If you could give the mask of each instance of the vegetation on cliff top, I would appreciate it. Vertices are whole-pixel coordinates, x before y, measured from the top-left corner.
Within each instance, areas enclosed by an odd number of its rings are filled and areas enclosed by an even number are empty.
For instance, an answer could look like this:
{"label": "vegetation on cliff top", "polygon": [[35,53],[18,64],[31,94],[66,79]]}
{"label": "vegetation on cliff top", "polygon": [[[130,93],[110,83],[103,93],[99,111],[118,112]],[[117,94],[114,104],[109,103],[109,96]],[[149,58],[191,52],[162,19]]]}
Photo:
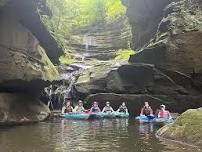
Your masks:
{"label": "vegetation on cliff top", "polygon": [[50,8],[52,12],[52,16],[41,15],[43,21],[49,30],[61,46],[64,48],[67,46],[70,41],[73,41],[71,36],[73,31],[79,29],[93,26],[93,25],[105,22],[108,23],[113,22],[121,17],[126,14],[126,9],[124,5],[122,4],[121,0],[59,0],[61,1],[55,0],[47,0],[47,4],[49,8]]}

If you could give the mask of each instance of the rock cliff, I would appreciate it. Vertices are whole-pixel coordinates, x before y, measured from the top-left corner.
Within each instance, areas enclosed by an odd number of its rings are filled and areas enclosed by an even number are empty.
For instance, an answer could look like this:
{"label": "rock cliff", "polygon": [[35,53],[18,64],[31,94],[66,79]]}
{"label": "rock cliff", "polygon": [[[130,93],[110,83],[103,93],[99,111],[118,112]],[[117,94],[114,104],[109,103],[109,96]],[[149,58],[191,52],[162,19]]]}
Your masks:
{"label": "rock cliff", "polygon": [[[177,1],[173,0],[167,0],[163,1],[159,0],[122,0],[127,7],[127,15],[133,30],[133,43],[134,48],[139,49],[138,53],[130,57],[130,64],[121,66],[103,66],[103,68],[97,67],[91,71],[86,73],[79,78],[76,84],[76,87],[79,92],[86,95],[91,95],[86,99],[90,101],[95,100],[100,101],[106,99],[111,101],[116,106],[117,98],[112,98],[111,92],[116,95],[124,96],[123,100],[131,104],[132,97],[128,98],[127,99],[125,94],[129,94],[134,97],[134,101],[137,101],[135,96],[139,96],[138,100],[141,102],[142,100],[146,99],[153,104],[156,99],[170,107],[172,112],[183,112],[188,108],[196,108],[200,107],[202,78],[201,75],[201,47],[201,31],[202,25],[201,18],[202,14],[201,9],[201,1],[197,0],[181,0]],[[186,101],[193,102],[193,104],[188,106],[180,107],[181,103]],[[148,95],[154,97],[155,99],[144,97]],[[133,107],[137,106],[140,103],[134,102]],[[161,105],[157,101],[155,107]],[[95,93],[103,93],[101,95]],[[106,98],[109,94],[110,98]],[[163,96],[167,98],[161,98]],[[133,112],[133,108],[130,108]]]}
{"label": "rock cliff", "polygon": [[59,75],[52,62],[56,63],[61,52],[55,41],[48,32],[40,20],[37,10],[38,2],[36,1],[14,0],[2,1],[0,11],[0,54],[1,52],[0,61],[0,125],[15,124],[33,122],[44,120],[49,115],[50,111],[39,99],[39,92],[52,81],[58,79]]}

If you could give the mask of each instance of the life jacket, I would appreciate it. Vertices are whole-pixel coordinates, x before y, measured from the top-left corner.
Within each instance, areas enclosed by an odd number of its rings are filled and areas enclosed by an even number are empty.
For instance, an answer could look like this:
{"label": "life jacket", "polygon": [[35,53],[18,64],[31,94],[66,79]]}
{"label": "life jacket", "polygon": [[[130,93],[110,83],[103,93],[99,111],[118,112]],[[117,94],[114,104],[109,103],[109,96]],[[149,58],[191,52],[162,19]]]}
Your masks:
{"label": "life jacket", "polygon": [[122,106],[119,107],[119,111],[122,112],[126,112],[127,111],[127,107],[125,106],[120,105]]}
{"label": "life jacket", "polygon": [[84,107],[82,106],[77,106],[76,108],[76,112],[84,112]]}
{"label": "life jacket", "polygon": [[65,114],[66,113],[74,112],[72,110],[72,107],[71,106],[67,106],[65,110]]}
{"label": "life jacket", "polygon": [[160,110],[159,115],[157,115],[161,118],[169,118],[169,112],[165,110],[164,112],[164,110]]}
{"label": "life jacket", "polygon": [[147,116],[151,114],[152,114],[152,110],[150,106],[149,107],[145,107],[144,105],[143,110],[143,114]]}
{"label": "life jacket", "polygon": [[106,106],[104,107],[105,111],[103,112],[112,112],[112,107],[110,106]]}
{"label": "life jacket", "polygon": [[98,106],[96,107],[92,107],[92,112],[99,112],[100,111]]}

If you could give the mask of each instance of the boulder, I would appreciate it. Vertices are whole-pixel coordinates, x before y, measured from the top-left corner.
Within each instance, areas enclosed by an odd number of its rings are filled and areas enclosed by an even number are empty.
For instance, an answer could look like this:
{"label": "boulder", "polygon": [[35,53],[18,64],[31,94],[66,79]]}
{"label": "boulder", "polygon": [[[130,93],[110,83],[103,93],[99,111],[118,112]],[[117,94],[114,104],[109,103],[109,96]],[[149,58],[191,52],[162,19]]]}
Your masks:
{"label": "boulder", "polygon": [[76,90],[80,93],[86,95],[94,93],[109,93],[114,92],[112,93],[134,94],[146,94],[167,95],[190,94],[198,94],[198,92],[191,88],[191,78],[187,77],[176,72],[162,71],[158,69],[153,65],[149,64],[128,64],[115,67],[117,66],[111,65],[101,65],[97,67],[91,69],[79,77],[75,85]]}
{"label": "boulder", "polygon": [[122,102],[126,102],[128,108],[130,113],[131,113],[131,116],[135,115],[139,115],[141,107],[143,106],[145,101],[149,102],[152,107],[154,110],[158,109],[161,104],[165,104],[167,108],[168,109],[172,112],[179,113],[181,113],[185,111],[189,108],[197,108],[202,106],[202,96],[200,95],[196,96],[188,95],[159,95],[139,94],[124,94],[106,93],[99,93],[95,94],[92,94],[88,96],[85,100],[86,104],[91,106],[92,102],[97,101],[99,104],[101,108],[103,108],[105,104],[106,101],[110,101],[115,110],[120,106]]}
{"label": "boulder", "polygon": [[188,110],[181,115],[176,121],[175,123],[171,124],[165,126],[159,130],[158,130],[157,134],[160,138],[173,140],[178,142],[187,144],[192,145],[199,146],[201,149],[202,145],[202,108],[198,108],[200,109],[192,109]]}
{"label": "boulder", "polygon": [[3,125],[9,125],[24,124],[36,122],[41,121],[47,118],[50,113],[49,108],[46,106],[39,100],[35,97],[30,97],[29,95],[18,93],[0,93],[0,126]]}

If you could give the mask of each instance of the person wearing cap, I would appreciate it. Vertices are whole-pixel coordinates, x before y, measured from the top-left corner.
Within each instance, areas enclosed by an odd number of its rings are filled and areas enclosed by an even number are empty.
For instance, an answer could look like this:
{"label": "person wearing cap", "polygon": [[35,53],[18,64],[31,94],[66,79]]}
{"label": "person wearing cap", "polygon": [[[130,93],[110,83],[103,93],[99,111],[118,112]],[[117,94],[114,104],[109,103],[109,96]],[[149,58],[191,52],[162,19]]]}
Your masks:
{"label": "person wearing cap", "polygon": [[153,116],[153,111],[151,107],[148,102],[145,102],[143,107],[142,107],[140,115],[149,116]]}
{"label": "person wearing cap", "polygon": [[172,117],[169,111],[167,109],[166,111],[166,106],[162,104],[161,106],[160,104],[160,110],[158,114],[158,118],[161,118],[172,119]]}
{"label": "person wearing cap", "polygon": [[83,102],[80,100],[79,99],[78,104],[74,109],[74,112],[81,113],[86,111],[83,106]]}
{"label": "person wearing cap", "polygon": [[107,101],[106,104],[107,105],[103,108],[102,112],[107,113],[114,112],[113,108],[110,106],[110,102]]}
{"label": "person wearing cap", "polygon": [[126,103],[124,101],[118,109],[117,112],[121,112],[128,113],[128,108],[126,107]]}
{"label": "person wearing cap", "polygon": [[97,102],[93,102],[93,104],[90,110],[90,112],[95,112],[93,113],[101,112],[101,111]]}

